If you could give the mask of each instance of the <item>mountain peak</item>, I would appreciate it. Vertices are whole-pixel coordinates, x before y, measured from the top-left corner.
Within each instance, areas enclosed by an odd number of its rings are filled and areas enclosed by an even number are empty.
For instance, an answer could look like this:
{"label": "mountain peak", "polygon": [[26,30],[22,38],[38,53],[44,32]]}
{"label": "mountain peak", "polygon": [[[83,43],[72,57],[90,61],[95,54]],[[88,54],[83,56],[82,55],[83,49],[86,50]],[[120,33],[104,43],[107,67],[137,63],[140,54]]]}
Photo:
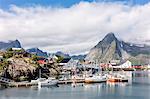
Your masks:
{"label": "mountain peak", "polygon": [[26,50],[27,52],[32,54],[36,54],[37,56],[48,57],[47,52],[44,52],[38,48],[31,48]]}
{"label": "mountain peak", "polygon": [[21,48],[21,44],[20,44],[19,40],[13,40],[15,41],[4,42],[0,42],[0,50],[6,50],[6,49],[15,47],[16,48]]}
{"label": "mountain peak", "polygon": [[139,46],[135,45],[135,43],[132,47],[131,43],[127,43],[123,41],[119,41],[115,36],[114,33],[108,33],[104,38],[104,39],[97,44],[94,48],[92,48],[86,57],[87,60],[98,60],[100,62],[108,62],[112,60],[120,60],[120,61],[124,59],[127,59],[132,60],[130,61],[137,63],[135,62],[139,61],[144,64],[146,64],[150,61],[148,61],[150,56],[150,46],[141,46],[143,47]]}
{"label": "mountain peak", "polygon": [[114,40],[115,41],[117,42],[118,41],[114,34],[115,33],[110,32],[112,33],[109,33],[104,37],[102,41],[99,42],[95,47],[99,48],[100,47],[103,45],[103,46],[111,44]]}
{"label": "mountain peak", "polygon": [[116,37],[114,36],[116,35],[112,32],[108,33],[106,36]]}
{"label": "mountain peak", "polygon": [[114,33],[110,32],[112,33],[109,33],[106,35],[102,41],[105,42],[111,43],[112,41],[117,40],[117,39]]}
{"label": "mountain peak", "polygon": [[[20,45],[21,45],[19,40],[17,39],[11,42],[18,44],[19,45]],[[22,46],[20,46],[18,46],[20,47]]]}
{"label": "mountain peak", "polygon": [[70,58],[69,54],[64,53],[60,51],[58,51],[54,54],[60,56],[61,56],[65,58]]}

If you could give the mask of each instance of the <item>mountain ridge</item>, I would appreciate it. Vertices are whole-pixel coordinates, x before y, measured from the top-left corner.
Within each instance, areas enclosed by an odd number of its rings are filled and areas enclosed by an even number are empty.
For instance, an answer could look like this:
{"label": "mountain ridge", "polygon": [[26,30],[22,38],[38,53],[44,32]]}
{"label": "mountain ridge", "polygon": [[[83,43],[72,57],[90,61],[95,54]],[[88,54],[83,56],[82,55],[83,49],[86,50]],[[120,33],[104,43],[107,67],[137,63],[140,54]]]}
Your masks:
{"label": "mountain ridge", "polygon": [[31,54],[34,54],[38,56],[44,57],[48,57],[48,56],[47,52],[44,52],[38,48],[29,48],[31,49],[27,49],[26,51]]}
{"label": "mountain ridge", "polygon": [[17,40],[6,42],[0,42],[0,50],[7,50],[9,48],[13,48],[13,47],[17,48],[21,48],[21,42],[20,44],[19,40],[15,39]]}
{"label": "mountain ridge", "polygon": [[[134,44],[128,43],[117,39],[115,35],[113,34],[115,33],[108,33],[98,44],[93,47],[87,55],[88,56],[84,59],[91,60],[98,60],[100,62],[110,62],[112,60],[123,60],[128,59],[139,56],[140,55],[147,55],[149,59],[150,55],[150,46],[146,45],[145,45],[141,47],[137,46]],[[147,61],[146,63],[148,63]]]}

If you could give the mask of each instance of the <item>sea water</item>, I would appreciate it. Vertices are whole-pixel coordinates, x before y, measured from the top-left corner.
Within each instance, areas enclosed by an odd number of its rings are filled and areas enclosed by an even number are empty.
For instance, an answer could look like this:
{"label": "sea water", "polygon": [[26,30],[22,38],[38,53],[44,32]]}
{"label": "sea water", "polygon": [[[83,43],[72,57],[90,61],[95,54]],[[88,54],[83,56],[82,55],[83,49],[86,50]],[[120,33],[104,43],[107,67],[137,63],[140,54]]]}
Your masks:
{"label": "sea water", "polygon": [[59,87],[54,87],[44,88],[38,89],[34,87],[28,88],[11,88],[0,90],[0,99],[150,99],[150,72],[146,71],[140,71],[138,72],[133,72],[131,73],[132,77],[129,82],[130,83],[107,83],[89,84],[78,84],[74,87],[73,87],[70,85],[59,85]]}

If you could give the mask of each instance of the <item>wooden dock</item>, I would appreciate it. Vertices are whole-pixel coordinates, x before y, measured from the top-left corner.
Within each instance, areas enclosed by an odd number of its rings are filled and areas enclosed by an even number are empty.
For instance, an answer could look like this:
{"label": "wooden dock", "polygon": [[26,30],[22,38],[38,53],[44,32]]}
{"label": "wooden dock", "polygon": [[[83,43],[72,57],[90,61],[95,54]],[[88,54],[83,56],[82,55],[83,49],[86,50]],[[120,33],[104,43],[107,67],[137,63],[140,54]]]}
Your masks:
{"label": "wooden dock", "polygon": [[[12,87],[24,87],[37,86],[38,84],[37,83],[25,82],[14,82],[10,84],[7,86]],[[84,83],[86,81],[84,80],[74,80],[76,81],[70,80],[66,80],[64,81],[58,81],[58,84],[65,84],[78,83]]]}
{"label": "wooden dock", "polygon": [[[10,87],[24,87],[37,86],[38,84],[37,83],[25,82],[16,82],[12,84],[11,83]],[[58,84],[70,84],[74,82],[77,83],[84,83],[86,81],[82,80],[75,80],[77,81],[70,80],[67,80],[63,81],[58,81]]]}
{"label": "wooden dock", "polygon": [[85,83],[85,80],[84,79],[81,79],[77,80],[73,81],[75,80],[69,80],[59,81],[58,84],[65,84],[78,83]]}
{"label": "wooden dock", "polygon": [[12,87],[26,87],[35,86],[39,84],[28,82],[16,82],[13,84],[9,86]]}
{"label": "wooden dock", "polygon": [[[37,86],[38,84],[37,83],[25,82],[11,82],[6,85],[9,87],[26,87]],[[70,79],[71,80],[66,80],[58,81],[58,84],[66,84],[79,83],[85,83],[85,80],[83,79],[78,79],[74,80]],[[101,83],[103,82],[98,82]]]}

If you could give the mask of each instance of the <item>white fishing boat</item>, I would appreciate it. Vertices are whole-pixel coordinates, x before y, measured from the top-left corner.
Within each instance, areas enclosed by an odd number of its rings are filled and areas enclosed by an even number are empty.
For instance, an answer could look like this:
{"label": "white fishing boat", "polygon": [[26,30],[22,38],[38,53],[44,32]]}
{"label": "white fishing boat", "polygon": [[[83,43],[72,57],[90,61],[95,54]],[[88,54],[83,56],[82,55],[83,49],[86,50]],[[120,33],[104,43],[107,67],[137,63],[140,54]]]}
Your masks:
{"label": "white fishing boat", "polygon": [[93,75],[85,78],[85,83],[97,83],[106,82],[107,79],[106,76],[98,75]]}
{"label": "white fishing boat", "polygon": [[49,78],[43,81],[39,81],[38,83],[38,87],[40,88],[43,87],[47,87],[54,86],[58,84],[58,80],[54,78],[50,77]]}
{"label": "white fishing boat", "polygon": [[59,81],[64,81],[68,80],[68,78],[64,76],[64,77],[59,78]]}
{"label": "white fishing boat", "polygon": [[84,80],[85,78],[84,79],[83,75],[72,75],[71,78],[73,80]]}
{"label": "white fishing boat", "polygon": [[37,83],[45,80],[47,79],[45,78],[39,78],[35,80],[31,80],[31,83],[34,84],[39,84]]}

